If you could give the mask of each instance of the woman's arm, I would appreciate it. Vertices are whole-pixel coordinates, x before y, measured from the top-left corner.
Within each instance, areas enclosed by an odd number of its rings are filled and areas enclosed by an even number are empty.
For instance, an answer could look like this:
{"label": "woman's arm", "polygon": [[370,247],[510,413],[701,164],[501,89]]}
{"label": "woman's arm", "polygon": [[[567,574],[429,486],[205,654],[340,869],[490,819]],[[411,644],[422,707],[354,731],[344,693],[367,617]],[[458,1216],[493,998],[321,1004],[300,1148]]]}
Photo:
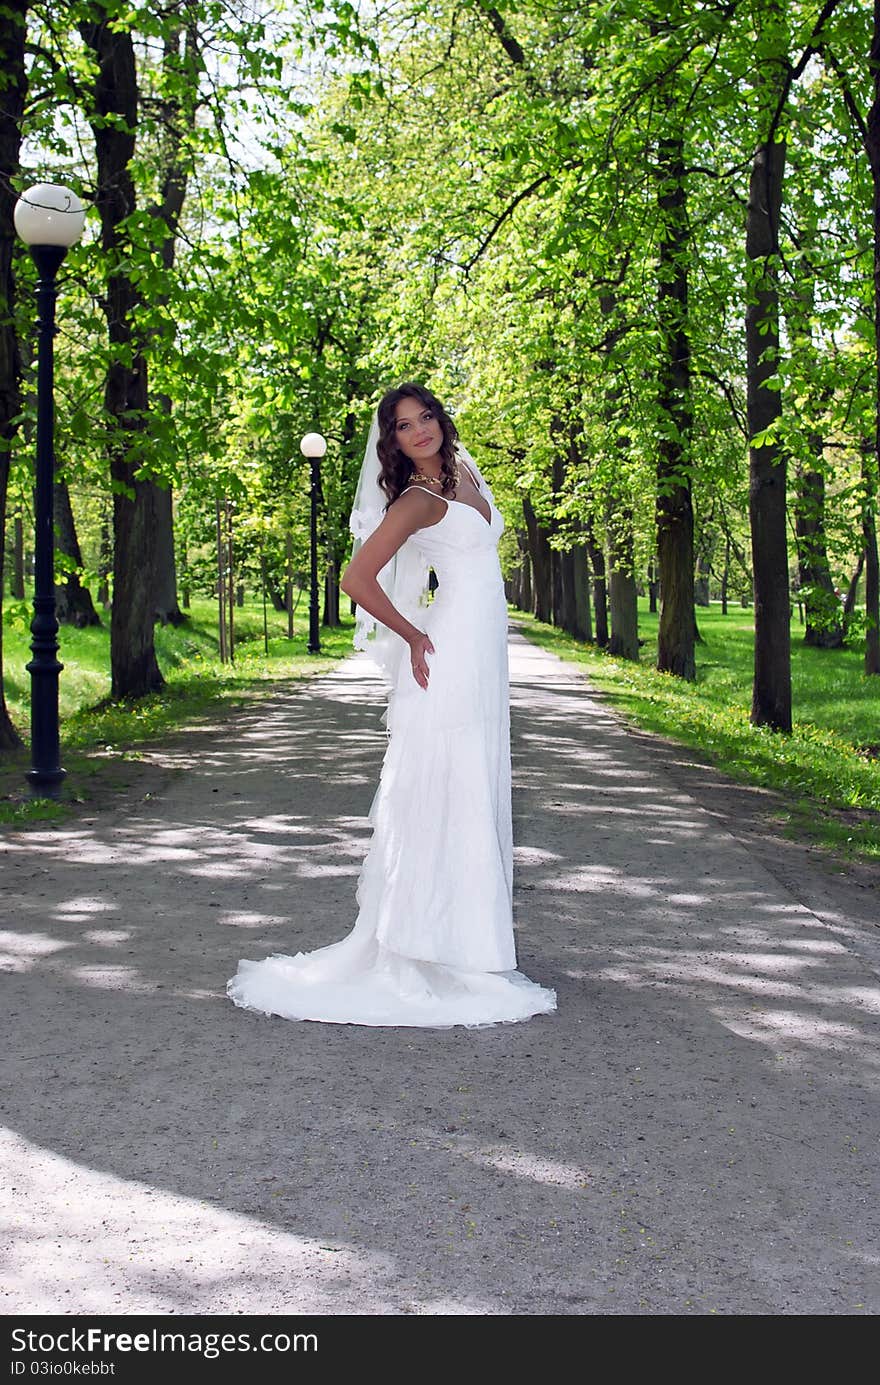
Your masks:
{"label": "woman's arm", "polygon": [[416,489],[408,492],[392,504],[377,528],[362,545],[342,575],[339,586],[356,604],[400,636],[410,645],[413,674],[420,686],[427,687],[428,669],[424,659],[425,652],[434,652],[430,639],[397,610],[379,584],[377,576],[411,534],[438,521],[436,500],[424,491]]}

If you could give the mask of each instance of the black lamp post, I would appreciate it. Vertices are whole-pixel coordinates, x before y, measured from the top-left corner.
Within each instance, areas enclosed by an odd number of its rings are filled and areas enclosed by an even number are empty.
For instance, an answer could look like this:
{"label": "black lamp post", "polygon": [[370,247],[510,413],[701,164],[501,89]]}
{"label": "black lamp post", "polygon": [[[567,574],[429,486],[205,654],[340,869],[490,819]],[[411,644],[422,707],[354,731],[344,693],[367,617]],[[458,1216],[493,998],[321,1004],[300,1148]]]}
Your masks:
{"label": "black lamp post", "polygon": [[320,458],[326,454],[326,440],[319,433],[308,433],[302,438],[300,446],[302,453],[310,460],[310,487],[311,505],[310,528],[310,615],[308,653],[320,653],[318,578],[317,551],[317,525],[318,499],[320,488]]}
{"label": "black lamp post", "polygon": [[33,658],[26,667],[31,675],[31,769],[27,774],[33,797],[56,798],[65,773],[60,764],[58,699],[59,695],[58,627],[54,589],[54,535],[53,518],[54,454],[54,356],[56,273],[68,250],[81,236],[86,214],[77,196],[65,187],[41,183],[24,192],[15,205],[14,220],[17,233],[27,245],[38,270],[37,296],[39,337],[38,350],[35,497],[35,562],[34,615],[31,625]]}

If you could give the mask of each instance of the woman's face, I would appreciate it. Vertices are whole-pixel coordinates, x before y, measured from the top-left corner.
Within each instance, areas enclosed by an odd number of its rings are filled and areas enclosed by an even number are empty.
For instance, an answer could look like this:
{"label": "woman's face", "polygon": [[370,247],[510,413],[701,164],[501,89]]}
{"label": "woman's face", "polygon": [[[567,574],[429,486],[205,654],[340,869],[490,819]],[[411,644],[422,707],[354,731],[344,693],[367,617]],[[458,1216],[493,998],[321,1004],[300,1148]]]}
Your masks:
{"label": "woman's face", "polygon": [[433,411],[416,398],[406,397],[397,404],[395,414],[396,426],[395,430],[397,444],[402,452],[417,466],[428,463],[439,454],[443,441],[443,434],[441,426]]}

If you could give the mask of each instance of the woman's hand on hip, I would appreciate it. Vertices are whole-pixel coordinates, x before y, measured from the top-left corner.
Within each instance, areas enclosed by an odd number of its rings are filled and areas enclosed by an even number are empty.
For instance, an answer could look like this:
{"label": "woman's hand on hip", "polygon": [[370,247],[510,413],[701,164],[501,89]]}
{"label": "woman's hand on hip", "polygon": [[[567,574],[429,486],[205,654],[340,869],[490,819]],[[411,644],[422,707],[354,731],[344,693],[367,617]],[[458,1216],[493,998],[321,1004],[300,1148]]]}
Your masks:
{"label": "woman's hand on hip", "polygon": [[421,688],[427,689],[430,670],[426,658],[427,653],[434,654],[434,647],[428,635],[419,631],[409,642],[410,646],[410,657],[413,676]]}

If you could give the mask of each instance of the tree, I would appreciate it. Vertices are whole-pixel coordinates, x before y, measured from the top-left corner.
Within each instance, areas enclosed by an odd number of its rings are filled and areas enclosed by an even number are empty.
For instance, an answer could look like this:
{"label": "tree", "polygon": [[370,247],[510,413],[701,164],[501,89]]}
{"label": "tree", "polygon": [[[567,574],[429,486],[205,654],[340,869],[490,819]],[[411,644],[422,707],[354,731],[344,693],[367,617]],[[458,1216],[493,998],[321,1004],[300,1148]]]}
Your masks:
{"label": "tree", "polygon": [[778,4],[770,3],[758,7],[760,25],[756,52],[759,89],[763,97],[759,138],[751,169],[746,230],[746,251],[749,272],[746,317],[747,403],[750,444],[750,519],[755,610],[755,653],[751,721],[781,731],[791,731],[790,617],[786,520],[786,455],[776,429],[783,413],[779,381],[779,305],[778,298],[779,228],[787,144],[777,129],[784,97],[788,90],[788,37]]}
{"label": "tree", "polygon": [[111,695],[115,698],[138,697],[161,687],[164,682],[156,657],[153,635],[155,572],[156,484],[143,474],[148,423],[147,361],[143,331],[136,319],[141,296],[130,272],[131,233],[136,224],[137,194],[132,170],[138,121],[138,86],[133,35],[111,0],[93,0],[79,29],[94,62],[90,91],[89,121],[94,135],[98,178],[96,202],[101,222],[101,244],[106,260],[105,311],[111,352],[103,397],[107,418],[107,449],[114,494],[114,559],[111,628]]}
{"label": "tree", "polygon": [[[661,599],[658,639],[657,669],[691,681],[695,680],[694,525],[690,472],[691,460],[690,436],[692,420],[689,321],[689,268],[691,250],[687,211],[683,119],[678,107],[678,80],[672,79],[661,87],[661,100],[666,108],[665,127],[657,142],[656,164],[658,223],[658,323],[661,348],[658,371],[658,408],[662,421],[657,450],[657,545]],[[652,23],[652,34],[657,35],[659,25]]]}
{"label": "tree", "polygon": [[880,675],[880,565],[878,561],[875,504],[878,491],[878,468],[880,464],[880,0],[875,0],[869,66],[873,84],[873,98],[864,127],[864,140],[871,171],[873,190],[874,285],[875,369],[875,401],[876,423],[872,449],[863,449],[863,496],[862,519],[866,573],[866,608],[867,624],[864,671],[869,675]]}

